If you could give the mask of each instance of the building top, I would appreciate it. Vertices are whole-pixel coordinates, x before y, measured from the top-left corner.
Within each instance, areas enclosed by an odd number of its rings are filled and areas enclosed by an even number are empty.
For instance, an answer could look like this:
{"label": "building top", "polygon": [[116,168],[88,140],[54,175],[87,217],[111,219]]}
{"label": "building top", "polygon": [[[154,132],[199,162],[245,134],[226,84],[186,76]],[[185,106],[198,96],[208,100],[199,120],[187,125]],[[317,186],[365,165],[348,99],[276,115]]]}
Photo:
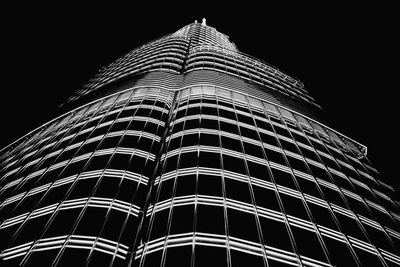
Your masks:
{"label": "building top", "polygon": [[86,84],[73,96],[68,100],[71,102],[93,91],[118,80],[151,71],[160,70],[180,74],[184,74],[194,70],[203,69],[209,69],[230,74],[245,79],[263,86],[270,90],[274,90],[320,110],[320,107],[308,93],[300,81],[284,73],[277,68],[263,61],[239,51],[236,45],[229,40],[229,36],[218,31],[205,23],[207,19],[203,18],[202,23],[195,22],[185,26],[173,33],[143,45],[121,57],[108,66],[101,69],[96,76]]}

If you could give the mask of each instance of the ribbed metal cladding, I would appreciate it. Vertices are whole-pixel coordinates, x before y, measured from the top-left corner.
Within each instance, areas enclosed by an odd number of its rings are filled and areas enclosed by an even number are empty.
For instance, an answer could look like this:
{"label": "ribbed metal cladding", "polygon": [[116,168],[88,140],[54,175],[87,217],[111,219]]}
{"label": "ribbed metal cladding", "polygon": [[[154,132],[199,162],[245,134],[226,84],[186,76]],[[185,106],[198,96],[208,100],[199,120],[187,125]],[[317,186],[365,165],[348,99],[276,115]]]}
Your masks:
{"label": "ribbed metal cladding", "polygon": [[400,217],[398,197],[392,187],[382,182],[379,173],[367,158],[365,146],[335,130],[320,119],[321,109],[299,81],[271,66],[239,51],[226,35],[211,27],[203,20],[188,25],[175,32],[141,46],[104,68],[61,108],[57,117],[37,128],[0,151],[0,266],[189,266],[193,267],[204,266],[400,266]]}

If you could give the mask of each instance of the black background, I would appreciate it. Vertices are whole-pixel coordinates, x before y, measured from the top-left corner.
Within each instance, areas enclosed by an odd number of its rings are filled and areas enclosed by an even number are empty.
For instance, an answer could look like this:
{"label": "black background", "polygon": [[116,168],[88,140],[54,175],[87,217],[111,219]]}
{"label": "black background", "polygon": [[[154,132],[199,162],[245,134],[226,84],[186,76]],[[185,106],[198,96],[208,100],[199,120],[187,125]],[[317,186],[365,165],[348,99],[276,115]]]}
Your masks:
{"label": "black background", "polygon": [[367,146],[370,159],[383,176],[383,180],[399,188],[400,183],[397,175],[398,155],[397,97],[398,83],[398,24],[394,6],[365,4],[299,4],[285,3],[278,6],[267,2],[263,5],[256,6],[249,2],[232,1],[224,5],[199,1],[189,1],[178,4],[167,3],[161,6],[157,3],[121,5],[107,5],[96,3],[92,5],[54,5],[48,4],[28,6],[22,3],[3,8],[1,39],[2,53],[1,117],[2,121],[0,147],[5,146],[53,117],[58,106],[77,90],[103,66],[142,44],[175,31],[188,24],[206,17],[207,24],[228,35],[241,51],[261,59],[300,79],[310,93],[323,108],[329,126]]}

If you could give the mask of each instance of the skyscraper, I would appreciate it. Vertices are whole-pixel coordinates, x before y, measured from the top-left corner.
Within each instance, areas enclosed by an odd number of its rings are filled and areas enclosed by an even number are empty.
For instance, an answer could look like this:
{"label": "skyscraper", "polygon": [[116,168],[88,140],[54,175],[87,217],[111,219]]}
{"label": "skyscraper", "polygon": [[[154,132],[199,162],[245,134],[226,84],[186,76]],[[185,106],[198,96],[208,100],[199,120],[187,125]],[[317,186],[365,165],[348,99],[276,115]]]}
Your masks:
{"label": "skyscraper", "polygon": [[0,260],[3,265],[42,266],[240,266],[244,264],[255,266],[397,266],[400,262],[400,212],[393,188],[380,180],[378,172],[367,159],[367,147],[333,129],[321,119],[321,108],[308,93],[300,81],[284,73],[277,68],[239,51],[226,35],[207,25],[204,19],[135,49],[104,68],[61,107],[59,116],[2,149],[0,191]]}

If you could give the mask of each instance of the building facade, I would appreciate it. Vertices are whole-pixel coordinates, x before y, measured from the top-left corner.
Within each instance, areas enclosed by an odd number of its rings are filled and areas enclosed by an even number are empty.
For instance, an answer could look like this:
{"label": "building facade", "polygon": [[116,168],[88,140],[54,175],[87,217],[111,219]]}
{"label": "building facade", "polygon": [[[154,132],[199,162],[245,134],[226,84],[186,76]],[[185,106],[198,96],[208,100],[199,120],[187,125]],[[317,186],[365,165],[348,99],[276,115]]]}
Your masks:
{"label": "building facade", "polygon": [[1,150],[0,175],[0,266],[231,266],[396,266],[400,266],[400,204],[392,187],[382,182],[379,173],[368,160],[366,147],[329,127],[320,117],[321,108],[307,92],[302,83],[270,65],[239,51],[226,35],[207,25],[204,19],[135,49],[104,68],[60,108],[60,116],[34,130]]}

